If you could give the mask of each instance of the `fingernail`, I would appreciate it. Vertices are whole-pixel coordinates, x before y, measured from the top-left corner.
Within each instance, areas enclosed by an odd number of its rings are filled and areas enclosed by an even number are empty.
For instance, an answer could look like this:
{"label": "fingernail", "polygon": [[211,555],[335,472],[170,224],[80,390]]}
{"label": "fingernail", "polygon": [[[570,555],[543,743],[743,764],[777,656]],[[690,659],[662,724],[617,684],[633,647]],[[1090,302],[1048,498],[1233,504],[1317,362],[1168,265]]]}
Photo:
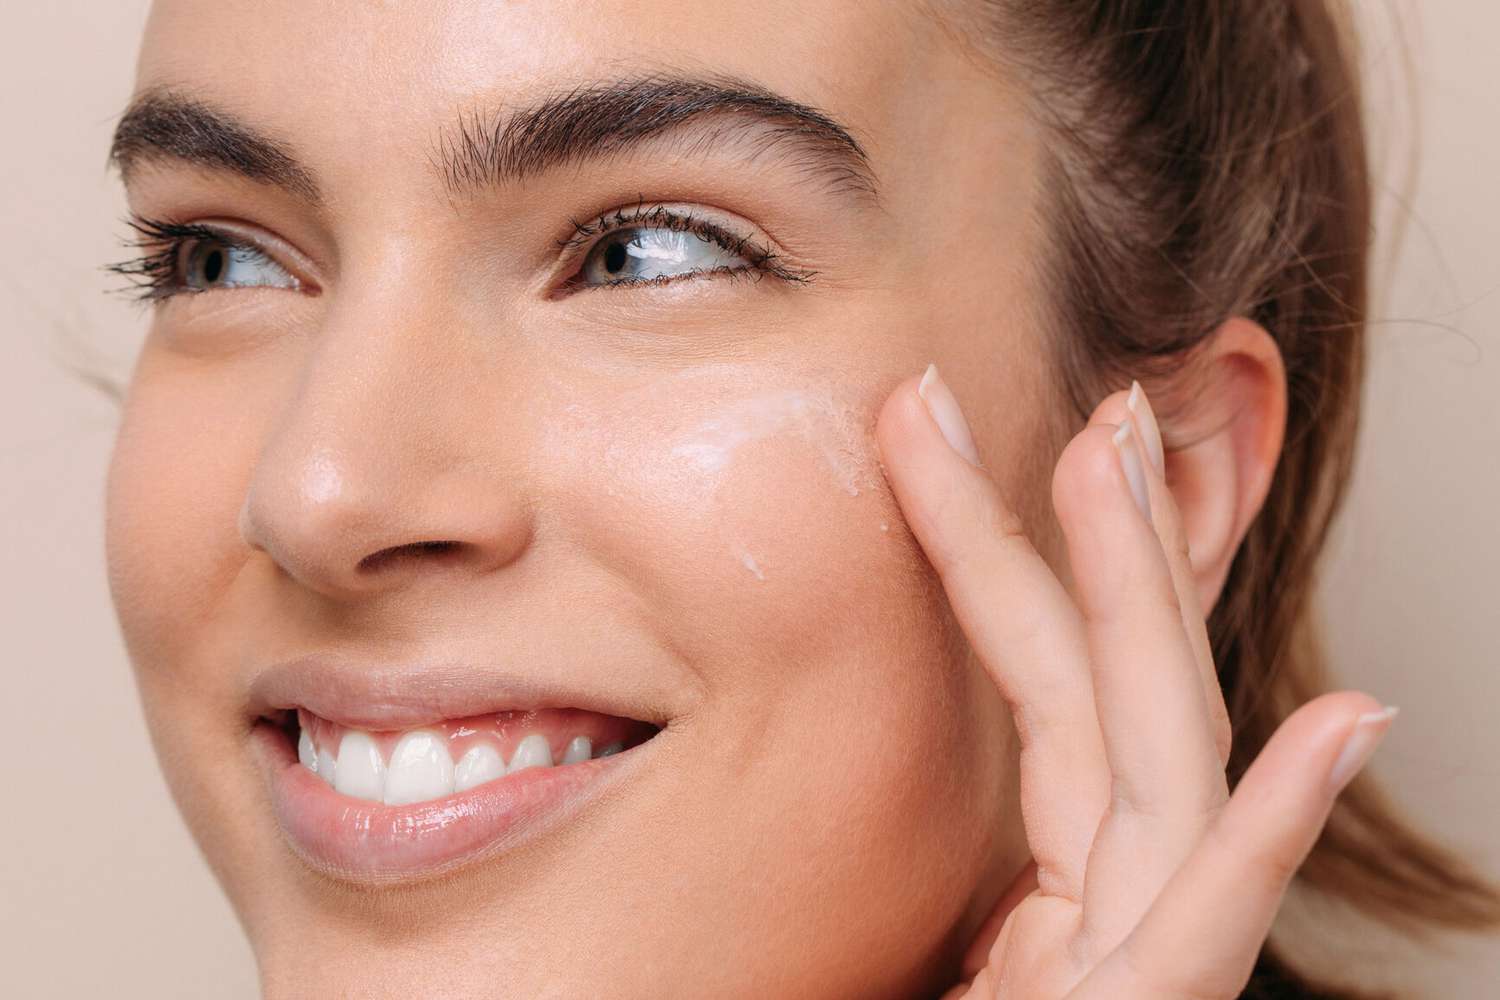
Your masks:
{"label": "fingernail", "polygon": [[918,391],[925,403],[929,412],[948,444],[974,466],[980,466],[979,457],[968,425],[956,399],[938,374],[935,364],[930,363],[919,384]]}
{"label": "fingernail", "polygon": [[1146,455],[1160,476],[1165,476],[1164,449],[1159,427],[1152,406],[1138,381],[1133,381],[1127,401],[1127,406],[1135,421]]}
{"label": "fingernail", "polygon": [[1360,715],[1356,722],[1329,774],[1328,789],[1336,795],[1366,764],[1382,740],[1399,710],[1396,706],[1387,706],[1383,710]]}
{"label": "fingernail", "polygon": [[1130,491],[1136,504],[1147,521],[1151,522],[1150,502],[1144,466],[1142,463],[1141,452],[1133,421],[1128,420],[1120,424],[1113,438]]}

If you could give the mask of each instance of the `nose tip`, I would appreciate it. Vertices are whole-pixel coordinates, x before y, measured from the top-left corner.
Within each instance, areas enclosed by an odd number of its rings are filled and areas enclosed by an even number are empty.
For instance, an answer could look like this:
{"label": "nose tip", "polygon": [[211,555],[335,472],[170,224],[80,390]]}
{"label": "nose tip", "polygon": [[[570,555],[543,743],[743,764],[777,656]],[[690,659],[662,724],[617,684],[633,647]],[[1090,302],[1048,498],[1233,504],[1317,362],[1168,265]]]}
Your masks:
{"label": "nose tip", "polygon": [[239,531],[246,546],[263,552],[288,575],[306,587],[333,598],[349,598],[402,587],[433,573],[490,572],[514,560],[530,541],[530,523],[516,494],[469,467],[455,465],[437,475],[423,475],[420,470],[367,462],[357,469],[350,457],[319,450],[307,455],[296,475],[277,474],[288,466],[273,460],[261,462],[239,513]]}

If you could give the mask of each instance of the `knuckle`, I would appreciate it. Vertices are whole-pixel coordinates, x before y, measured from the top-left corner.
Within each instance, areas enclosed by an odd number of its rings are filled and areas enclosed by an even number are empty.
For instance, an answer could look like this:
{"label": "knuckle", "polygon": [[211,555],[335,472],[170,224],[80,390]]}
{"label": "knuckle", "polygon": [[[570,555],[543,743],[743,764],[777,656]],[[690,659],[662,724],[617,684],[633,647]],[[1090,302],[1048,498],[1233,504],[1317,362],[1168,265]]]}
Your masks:
{"label": "knuckle", "polygon": [[1232,752],[1233,742],[1233,731],[1232,724],[1221,698],[1213,700],[1210,710],[1211,724],[1215,746],[1222,765],[1227,765]]}
{"label": "knuckle", "polygon": [[1135,983],[1141,996],[1148,996],[1162,1000],[1230,1000],[1239,996],[1249,979],[1250,970],[1236,967],[1202,969],[1185,967],[1180,954],[1164,957],[1144,954],[1136,935],[1131,935],[1122,943],[1118,953],[1130,979]]}
{"label": "knuckle", "polygon": [[1112,782],[1108,814],[1118,822],[1135,823],[1145,822],[1157,826],[1169,826],[1174,830],[1189,831],[1199,836],[1214,828],[1227,803],[1227,797],[1211,786],[1199,794],[1175,793],[1165,795],[1149,790],[1136,788],[1133,783],[1116,775]]}
{"label": "knuckle", "polygon": [[1279,837],[1269,842],[1261,840],[1250,843],[1232,835],[1221,822],[1214,822],[1205,833],[1205,838],[1214,854],[1240,870],[1248,881],[1246,888],[1259,895],[1273,897],[1280,895],[1301,866],[1301,858],[1287,849]]}
{"label": "knuckle", "polygon": [[1024,525],[1019,516],[999,496],[994,487],[980,491],[979,516],[980,526],[987,536],[1000,542],[1008,544],[1020,543],[1029,547]]}

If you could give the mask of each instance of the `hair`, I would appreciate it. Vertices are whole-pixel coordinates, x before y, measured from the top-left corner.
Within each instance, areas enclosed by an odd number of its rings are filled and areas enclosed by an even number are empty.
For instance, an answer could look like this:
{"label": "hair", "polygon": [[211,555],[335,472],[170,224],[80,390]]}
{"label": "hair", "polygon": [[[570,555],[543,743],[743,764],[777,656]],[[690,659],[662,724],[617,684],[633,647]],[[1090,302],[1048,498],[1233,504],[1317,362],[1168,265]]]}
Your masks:
{"label": "hair", "polygon": [[[1249,528],[1208,625],[1235,738],[1227,776],[1233,788],[1284,718],[1326,687],[1326,665],[1317,641],[1312,603],[1316,563],[1349,482],[1359,415],[1364,353],[1372,200],[1350,12],[1337,0],[1033,0],[963,0],[967,16],[980,15],[984,51],[1018,73],[1047,136],[1044,280],[1068,395],[1081,416],[1104,389],[1134,375],[1171,398],[1174,374],[1190,367],[1195,352],[1228,318],[1248,316],[1272,335],[1285,361],[1289,405],[1284,450],[1263,509]],[[1344,791],[1296,880],[1418,939],[1435,929],[1485,930],[1500,927],[1500,891],[1460,858],[1407,825],[1375,782],[1362,775]],[[1268,945],[1247,996],[1316,995]]]}

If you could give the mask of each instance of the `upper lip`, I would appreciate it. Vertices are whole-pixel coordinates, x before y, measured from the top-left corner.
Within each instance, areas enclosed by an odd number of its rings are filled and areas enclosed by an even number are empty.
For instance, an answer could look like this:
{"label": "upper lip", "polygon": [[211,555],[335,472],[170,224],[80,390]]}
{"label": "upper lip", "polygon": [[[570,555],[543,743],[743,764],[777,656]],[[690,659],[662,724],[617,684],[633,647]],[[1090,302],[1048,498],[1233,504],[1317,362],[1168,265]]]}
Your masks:
{"label": "upper lip", "polygon": [[335,653],[309,654],[281,662],[261,671],[250,686],[252,717],[271,718],[300,707],[322,718],[350,728],[387,731],[414,728],[442,721],[508,710],[572,708],[641,721],[664,727],[670,716],[665,705],[634,684],[622,684],[612,691],[589,689],[546,671],[528,671],[443,659],[372,661]]}

